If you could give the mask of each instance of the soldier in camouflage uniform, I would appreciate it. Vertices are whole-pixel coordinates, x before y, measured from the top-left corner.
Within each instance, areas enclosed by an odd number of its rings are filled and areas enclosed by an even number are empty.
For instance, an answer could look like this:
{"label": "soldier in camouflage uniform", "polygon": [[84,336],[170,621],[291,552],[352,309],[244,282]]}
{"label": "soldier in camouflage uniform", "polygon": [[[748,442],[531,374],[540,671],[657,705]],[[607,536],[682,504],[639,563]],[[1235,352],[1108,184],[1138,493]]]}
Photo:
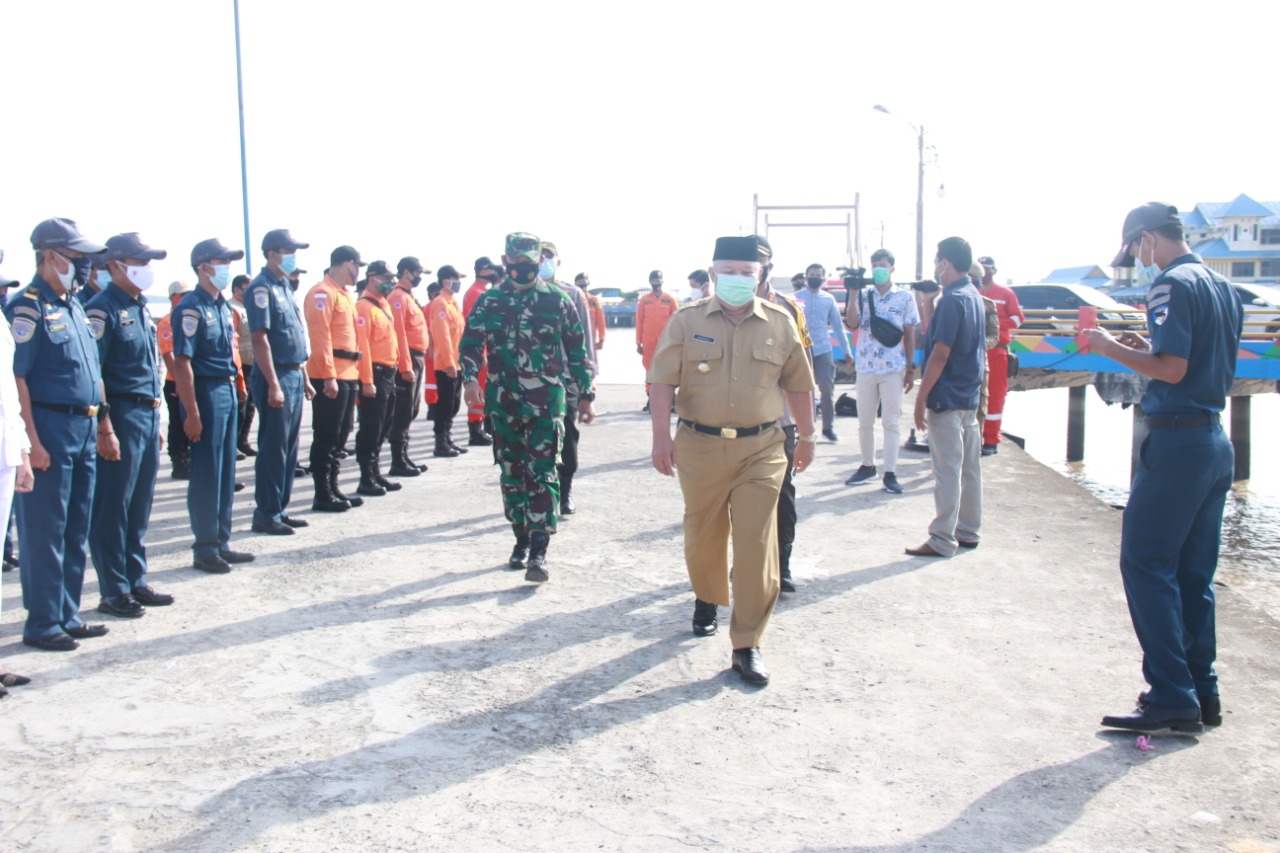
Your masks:
{"label": "soldier in camouflage uniform", "polygon": [[[571,301],[561,289],[539,279],[540,241],[532,234],[517,232],[506,236],[507,279],[480,296],[467,320],[460,346],[466,405],[483,405],[493,424],[505,513],[513,528],[517,541],[508,565],[513,569],[526,568],[525,579],[538,583],[547,580],[546,551],[558,521],[559,489],[556,463],[564,433],[566,391],[562,376],[562,358],[567,358],[569,370],[580,391],[578,409],[580,423],[590,423],[594,418],[594,395],[583,326]],[[477,380],[487,354],[488,387],[483,393]]]}

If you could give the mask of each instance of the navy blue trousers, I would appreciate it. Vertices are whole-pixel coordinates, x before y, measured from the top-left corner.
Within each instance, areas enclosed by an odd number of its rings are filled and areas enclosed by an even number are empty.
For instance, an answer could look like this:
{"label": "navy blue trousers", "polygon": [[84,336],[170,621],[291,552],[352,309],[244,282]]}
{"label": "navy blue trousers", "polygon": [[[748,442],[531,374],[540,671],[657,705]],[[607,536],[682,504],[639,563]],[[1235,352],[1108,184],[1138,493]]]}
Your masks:
{"label": "navy blue trousers", "polygon": [[277,370],[277,377],[285,400],[282,408],[273,408],[267,402],[267,380],[256,365],[251,375],[250,388],[259,419],[257,456],[255,460],[255,507],[253,522],[263,525],[281,521],[290,503],[298,455],[304,393],[304,376],[301,369]]}
{"label": "navy blue trousers", "polygon": [[24,629],[24,639],[43,640],[84,624],[78,615],[87,555],[86,551],[96,467],[96,419],[81,415],[72,415],[41,408],[32,408],[32,416],[41,442],[52,459],[48,471],[34,470],[34,491],[16,496],[20,546],[19,565],[24,607],[29,612]]}
{"label": "navy blue trousers", "polygon": [[1143,674],[1150,687],[1146,697],[1151,704],[1173,708],[1199,707],[1199,696],[1217,696],[1215,610],[1213,579],[1217,564],[1225,498],[1233,478],[1234,450],[1220,425],[1188,429],[1152,429],[1141,447],[1140,459],[1124,514],[1120,564],[1132,621],[1143,652]]}
{"label": "navy blue trousers", "polygon": [[229,549],[235,475],[238,405],[235,386],[230,380],[207,381],[196,378],[194,385],[195,398],[202,424],[201,440],[191,444],[191,478],[189,482],[187,503],[194,539],[193,551],[196,558],[213,556]]}
{"label": "navy blue trousers", "polygon": [[88,544],[103,597],[129,595],[134,588],[146,583],[147,564],[145,542],[156,485],[159,463],[159,409],[113,397],[111,401],[111,419],[120,447],[120,460],[115,462],[98,459]]}

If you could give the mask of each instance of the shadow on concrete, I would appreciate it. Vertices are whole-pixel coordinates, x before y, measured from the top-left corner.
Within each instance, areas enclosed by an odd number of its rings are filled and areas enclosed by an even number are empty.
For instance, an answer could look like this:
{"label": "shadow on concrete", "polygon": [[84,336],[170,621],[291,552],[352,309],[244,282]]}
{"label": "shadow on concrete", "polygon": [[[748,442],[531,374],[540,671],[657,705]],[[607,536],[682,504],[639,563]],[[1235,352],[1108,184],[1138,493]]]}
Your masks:
{"label": "shadow on concrete", "polygon": [[383,803],[428,796],[547,749],[590,739],[612,729],[689,702],[706,701],[725,689],[733,673],[727,670],[703,681],[681,684],[605,702],[592,701],[625,682],[671,660],[693,636],[663,636],[635,650],[550,685],[529,698],[487,710],[471,712],[449,721],[429,724],[401,737],[323,760],[309,762],[254,776],[207,800],[196,810],[206,825],[179,838],[154,846],[149,851],[229,851],[241,849],[277,825],[287,825],[362,803]]}
{"label": "shadow on concrete", "polygon": [[1004,782],[982,795],[942,828],[922,836],[892,844],[868,846],[804,847],[801,851],[853,853],[910,853],[922,850],[957,851],[982,851],[986,853],[1023,853],[1041,848],[1077,822],[1092,799],[1108,786],[1122,778],[1132,767],[1150,762],[1197,744],[1197,739],[1177,736],[1156,739],[1157,751],[1146,753],[1134,749],[1134,733],[1106,732],[1098,735],[1110,744],[1073,760],[1024,772]]}

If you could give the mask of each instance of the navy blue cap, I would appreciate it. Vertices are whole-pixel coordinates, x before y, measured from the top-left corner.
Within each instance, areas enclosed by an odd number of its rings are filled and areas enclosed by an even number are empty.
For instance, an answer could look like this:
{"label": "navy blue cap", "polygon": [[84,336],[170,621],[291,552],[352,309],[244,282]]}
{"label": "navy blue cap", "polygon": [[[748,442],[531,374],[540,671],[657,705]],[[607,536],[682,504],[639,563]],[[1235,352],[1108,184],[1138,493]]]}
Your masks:
{"label": "navy blue cap", "polygon": [[439,270],[437,274],[437,279],[441,281],[448,279],[456,278],[460,279],[467,276],[460,273],[451,265],[444,265]]}
{"label": "navy blue cap", "polygon": [[192,249],[190,261],[193,268],[202,264],[217,260],[238,261],[244,258],[244,252],[240,250],[233,250],[225,247],[218,238],[210,238],[200,242]]}
{"label": "navy blue cap", "polygon": [[98,254],[106,251],[106,247],[90,241],[81,234],[73,220],[62,218],[52,218],[39,223],[32,232],[31,239],[33,249],[38,250],[65,248],[89,254]]}
{"label": "navy blue cap", "polygon": [[411,256],[405,256],[398,262],[397,269],[398,273],[410,272],[417,273],[431,273],[432,270],[425,268],[421,263],[418,258]]}
{"label": "navy blue cap", "polygon": [[167,256],[167,250],[154,249],[141,242],[138,232],[127,232],[110,237],[106,243],[107,252],[102,256],[103,262],[110,261],[119,261],[127,259],[148,260],[164,260]]}
{"label": "navy blue cap", "polygon": [[276,251],[293,251],[309,248],[309,243],[302,242],[293,237],[288,229],[276,229],[269,232],[264,236],[261,247],[263,252]]}
{"label": "navy blue cap", "polygon": [[474,261],[473,269],[477,274],[487,270],[495,269],[495,265],[491,259],[487,256],[482,256]]}
{"label": "navy blue cap", "polygon": [[1144,232],[1154,231],[1163,226],[1182,222],[1176,207],[1163,202],[1153,201],[1132,210],[1127,214],[1122,230],[1122,243],[1119,251],[1112,263],[1113,268],[1126,268],[1134,266],[1135,261],[1128,251],[1128,246]]}
{"label": "navy blue cap", "polygon": [[333,250],[330,257],[330,267],[353,260],[358,266],[366,266],[365,262],[362,261],[358,252],[353,247],[344,245]]}

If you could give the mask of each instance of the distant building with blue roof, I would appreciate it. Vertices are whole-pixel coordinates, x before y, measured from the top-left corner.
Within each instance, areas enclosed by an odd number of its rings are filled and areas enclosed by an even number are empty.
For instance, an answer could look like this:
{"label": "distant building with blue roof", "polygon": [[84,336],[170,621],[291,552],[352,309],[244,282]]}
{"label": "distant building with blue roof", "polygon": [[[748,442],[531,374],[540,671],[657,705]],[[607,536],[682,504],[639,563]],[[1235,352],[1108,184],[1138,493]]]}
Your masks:
{"label": "distant building with blue roof", "polygon": [[[1280,282],[1280,201],[1259,202],[1243,193],[1231,201],[1198,203],[1190,210],[1181,213],[1188,243],[1210,268],[1233,281],[1263,283]],[[1132,280],[1132,270],[1116,269],[1116,278],[1126,283]]]}
{"label": "distant building with blue roof", "polygon": [[1100,267],[1096,265],[1081,266],[1057,269],[1053,270],[1049,275],[1042,279],[1040,283],[1077,284],[1097,288],[1104,288],[1113,284],[1112,278]]}

